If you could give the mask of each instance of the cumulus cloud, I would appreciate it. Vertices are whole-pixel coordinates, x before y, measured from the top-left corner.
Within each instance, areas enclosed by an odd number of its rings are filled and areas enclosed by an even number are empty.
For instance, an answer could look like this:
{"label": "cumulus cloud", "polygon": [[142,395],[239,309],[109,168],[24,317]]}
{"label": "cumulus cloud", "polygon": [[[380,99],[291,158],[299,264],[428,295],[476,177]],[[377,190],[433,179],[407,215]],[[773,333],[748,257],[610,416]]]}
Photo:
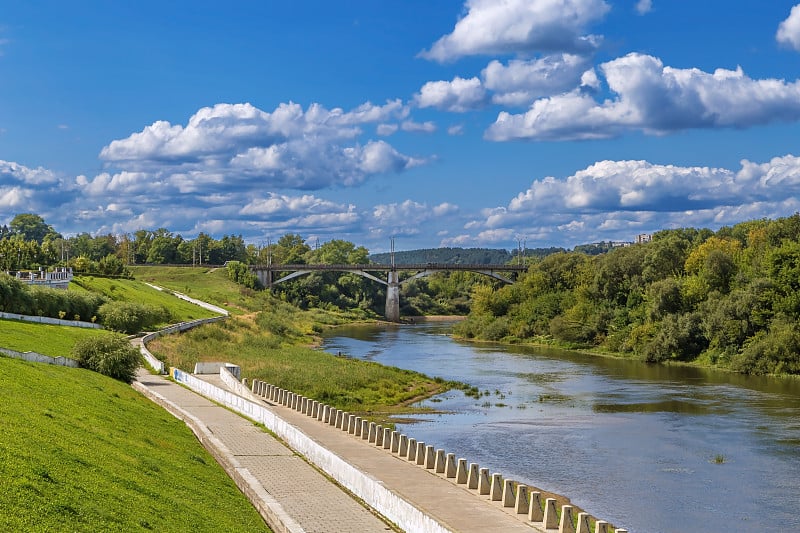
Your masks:
{"label": "cumulus cloud", "polygon": [[800,4],[793,6],[788,17],[788,18],[781,22],[776,33],[776,40],[780,43],[796,50],[800,51]]}
{"label": "cumulus cloud", "polygon": [[408,236],[417,235],[423,232],[429,232],[442,219],[455,214],[459,211],[458,206],[446,202],[431,206],[426,203],[421,203],[410,200],[406,200],[400,203],[380,204],[375,206],[372,210],[369,217],[369,231],[374,238],[384,238],[390,236]]}
{"label": "cumulus cloud", "polygon": [[415,104],[422,108],[431,107],[452,112],[463,112],[480,108],[486,103],[486,92],[479,79],[475,77],[468,79],[456,77],[451,81],[433,81],[425,83],[415,97]]}
{"label": "cumulus cloud", "polygon": [[650,12],[653,8],[652,4],[652,0],[639,0],[636,5],[635,8],[638,14],[643,15]]}
{"label": "cumulus cloud", "polygon": [[632,240],[637,233],[673,227],[716,227],[754,218],[787,216],[800,208],[800,156],[786,155],[761,164],[743,160],[738,170],[708,167],[687,167],[654,164],[646,161],[604,161],[598,162],[564,179],[549,177],[535,180],[528,189],[519,193],[504,206],[483,210],[482,218],[471,221],[464,227],[471,232],[450,238],[452,242],[476,244],[492,242],[514,232],[525,235],[530,239],[565,245],[602,240]]}
{"label": "cumulus cloud", "polygon": [[422,122],[422,123],[411,120],[404,120],[400,125],[400,127],[403,131],[415,133],[431,133],[436,131],[436,125],[431,121]]}
{"label": "cumulus cloud", "polygon": [[29,211],[34,212],[46,212],[51,205],[72,197],[72,191],[70,185],[52,171],[41,167],[33,168],[14,162],[0,160],[0,209],[7,209],[19,212]]}
{"label": "cumulus cloud", "polygon": [[[114,140],[101,150],[100,157],[110,166],[121,167],[120,173],[100,176],[83,183],[91,194],[104,187],[106,192],[119,191],[124,183],[132,194],[137,192],[142,183],[155,184],[184,192],[193,192],[214,187],[237,190],[255,187],[288,188],[313,190],[336,185],[354,186],[376,174],[401,171],[424,161],[400,153],[383,141],[363,140],[362,126],[375,123],[379,134],[387,135],[402,127],[388,122],[398,120],[408,122],[409,110],[399,99],[382,105],[364,104],[348,112],[339,108],[329,109],[315,103],[304,109],[295,103],[281,104],[271,114],[248,104],[220,104],[198,110],[184,127],[160,120],[124,139]],[[135,182],[125,179],[126,174],[142,173]]]}
{"label": "cumulus cloud", "polygon": [[566,140],[608,138],[617,136],[626,131],[639,130],[649,134],[664,134],[685,129],[729,127],[741,128],[777,121],[791,121],[800,119],[800,83],[773,79],[755,80],[745,75],[740,67],[735,70],[717,69],[713,74],[696,69],[680,69],[664,66],[660,60],[648,55],[630,54],[601,65],[600,69],[610,90],[616,97],[597,102],[592,95],[580,89],[535,101],[527,112],[520,114],[500,112],[495,122],[486,132],[486,139],[501,141],[517,139],[540,140]]}
{"label": "cumulus cloud", "polygon": [[447,130],[448,135],[455,136],[459,135],[463,135],[465,131],[465,128],[463,124],[455,124],[448,127]]}
{"label": "cumulus cloud", "polygon": [[512,106],[529,105],[535,98],[564,92],[582,83],[582,77],[590,66],[589,58],[573,54],[558,54],[532,60],[511,60],[505,65],[496,60],[491,61],[482,73],[485,87],[493,92],[492,101],[497,104]]}
{"label": "cumulus cloud", "polygon": [[465,4],[466,15],[457,22],[453,31],[439,39],[429,50],[421,52],[422,57],[440,62],[445,62],[472,55],[489,55],[543,51],[584,52],[595,49],[600,37],[585,34],[587,27],[602,18],[611,7],[603,0],[467,0]]}

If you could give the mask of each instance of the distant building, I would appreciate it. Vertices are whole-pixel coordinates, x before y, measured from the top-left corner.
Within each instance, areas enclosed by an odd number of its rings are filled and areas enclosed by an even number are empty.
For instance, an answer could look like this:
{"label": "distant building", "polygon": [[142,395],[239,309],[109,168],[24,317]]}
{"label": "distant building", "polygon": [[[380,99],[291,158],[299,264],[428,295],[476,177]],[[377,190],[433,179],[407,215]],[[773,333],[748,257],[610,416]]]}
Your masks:
{"label": "distant building", "polygon": [[640,234],[636,236],[635,241],[636,244],[641,244],[649,242],[651,242],[652,238],[652,234]]}
{"label": "distant building", "polygon": [[[69,284],[73,277],[72,267],[58,267],[52,272],[47,272],[40,268],[39,271],[18,271],[13,274],[15,278],[29,285],[41,286],[50,288],[67,289]],[[7,274],[11,274],[9,271]]]}

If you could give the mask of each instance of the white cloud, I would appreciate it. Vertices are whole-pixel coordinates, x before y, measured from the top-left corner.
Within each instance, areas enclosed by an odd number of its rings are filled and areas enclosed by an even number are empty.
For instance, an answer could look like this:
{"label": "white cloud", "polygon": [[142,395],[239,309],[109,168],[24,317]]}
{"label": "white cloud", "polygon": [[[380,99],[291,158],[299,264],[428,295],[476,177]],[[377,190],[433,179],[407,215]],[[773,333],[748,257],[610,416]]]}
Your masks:
{"label": "white cloud", "polygon": [[422,122],[422,123],[411,120],[406,120],[401,123],[400,127],[403,131],[415,133],[431,133],[436,131],[436,125],[431,121]]}
{"label": "white cloud", "polygon": [[780,43],[796,50],[800,51],[800,4],[793,6],[788,17],[780,23],[776,35],[776,40]]}
{"label": "white cloud", "polygon": [[591,24],[601,19],[610,8],[606,1],[599,0],[467,0],[465,4],[466,15],[457,22],[453,32],[440,38],[430,49],[421,53],[423,57],[441,62],[450,61],[465,56],[480,54],[490,54],[529,53],[535,51],[565,51],[570,52],[593,50],[600,38],[585,34],[586,28]]}
{"label": "white cloud", "polygon": [[464,124],[455,124],[448,127],[447,130],[448,135],[454,136],[458,135],[462,135],[465,133],[465,129]]}
{"label": "white cloud", "polygon": [[[376,123],[379,134],[390,134],[400,127],[386,122],[393,120],[408,121],[409,109],[397,99],[380,106],[366,103],[348,112],[339,108],[327,109],[316,103],[305,109],[294,103],[282,104],[269,114],[249,104],[220,104],[198,110],[184,126],[158,121],[127,138],[113,141],[101,150],[100,157],[110,165],[122,167],[120,173],[92,180],[92,194],[106,181],[106,192],[126,190],[123,184],[127,183],[129,192],[137,192],[142,182],[150,182],[188,193],[214,188],[218,190],[260,188],[316,189],[337,185],[355,185],[374,175],[386,172],[398,172],[424,161],[401,154],[383,141],[363,140],[362,125]],[[145,173],[135,183],[124,180],[126,173]],[[426,122],[417,128],[428,131],[434,126]]]}
{"label": "white cloud", "polygon": [[473,237],[458,236],[453,238],[473,244],[490,243],[514,232],[527,235],[546,242],[570,245],[601,240],[631,240],[636,233],[674,227],[714,227],[762,217],[773,218],[790,215],[800,207],[800,157],[787,155],[761,164],[743,160],[739,170],[707,167],[685,167],[655,164],[644,161],[600,161],[564,179],[549,177],[535,180],[529,188],[510,200],[507,205],[484,210],[481,219],[474,219],[464,226]]}
{"label": "white cloud", "polygon": [[438,205],[432,206],[410,200],[406,200],[400,203],[380,204],[375,206],[370,215],[370,233],[375,238],[383,238],[388,236],[417,235],[424,231],[431,231],[442,218],[448,217],[458,212],[458,206],[446,202]]}
{"label": "white cloud", "polygon": [[0,160],[0,182],[14,182],[25,185],[35,186],[56,184],[59,180],[55,173],[42,167],[35,168],[31,168],[12,162]]}
{"label": "white cloud", "polygon": [[652,0],[639,0],[635,7],[636,11],[641,15],[643,15],[650,12],[653,8],[652,4]]}
{"label": "white cloud", "polygon": [[510,60],[506,66],[496,60],[491,61],[482,73],[485,87],[493,92],[492,101],[497,104],[513,106],[528,105],[536,98],[564,92],[579,84],[590,65],[589,58],[572,54],[557,54],[533,60]]}
{"label": "white cloud", "polygon": [[698,69],[678,69],[664,66],[659,59],[648,55],[630,54],[599,66],[614,97],[598,103],[593,97],[578,89],[568,93],[537,100],[525,114],[499,113],[496,121],[486,132],[486,139],[501,141],[516,139],[543,140],[560,140],[610,138],[631,130],[640,130],[649,134],[663,134],[691,128],[745,127],[777,121],[791,121],[800,119],[800,82],[789,83],[775,79],[755,80],[746,76],[740,67],[736,71],[721,69],[709,74]]}
{"label": "white cloud", "polygon": [[433,81],[425,83],[415,97],[415,104],[422,108],[431,107],[452,112],[463,112],[480,108],[486,103],[486,92],[478,78],[465,79],[460,77],[456,77],[451,81]]}
{"label": "white cloud", "polygon": [[390,136],[397,132],[400,125],[392,123],[393,124],[379,124],[376,128],[376,133],[381,136]]}

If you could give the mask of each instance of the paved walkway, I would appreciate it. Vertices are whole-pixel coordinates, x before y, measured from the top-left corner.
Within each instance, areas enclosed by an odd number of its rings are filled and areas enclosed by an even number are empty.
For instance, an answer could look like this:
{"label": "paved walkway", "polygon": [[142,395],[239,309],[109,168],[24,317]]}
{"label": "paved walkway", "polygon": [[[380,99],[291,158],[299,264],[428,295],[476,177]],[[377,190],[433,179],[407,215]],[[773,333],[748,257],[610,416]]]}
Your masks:
{"label": "paved walkway", "polygon": [[[197,423],[205,426],[229,451],[242,470],[246,470],[275,502],[278,509],[303,531],[384,531],[391,529],[334,483],[313,468],[278,441],[245,419],[160,376],[140,373],[138,382],[152,392],[156,392],[197,419]],[[510,508],[468,489],[464,486],[391,453],[387,450],[288,408],[254,397],[265,406],[323,446],[362,471],[381,481],[383,485],[454,532],[508,533],[546,531],[538,524],[534,525]],[[199,376],[222,389],[228,389],[218,376]]]}
{"label": "paved walkway", "polygon": [[[268,522],[278,531],[335,532],[385,532],[393,529],[283,444],[248,420],[161,376],[152,375],[140,368],[137,378],[138,388],[187,423],[198,437],[248,496],[255,496],[261,503],[258,510],[270,518]],[[283,528],[274,525],[283,524]]]}

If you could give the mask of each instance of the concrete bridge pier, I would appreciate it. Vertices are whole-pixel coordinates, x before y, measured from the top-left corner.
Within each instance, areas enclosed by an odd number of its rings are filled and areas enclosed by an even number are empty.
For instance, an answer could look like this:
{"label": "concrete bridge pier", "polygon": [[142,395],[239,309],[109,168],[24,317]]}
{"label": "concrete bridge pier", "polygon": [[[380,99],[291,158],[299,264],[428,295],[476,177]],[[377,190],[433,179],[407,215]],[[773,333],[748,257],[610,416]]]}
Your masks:
{"label": "concrete bridge pier", "polygon": [[388,279],[386,293],[385,316],[388,321],[393,322],[400,322],[400,310],[399,306],[400,294],[400,289],[399,276],[397,270],[388,271]]}

